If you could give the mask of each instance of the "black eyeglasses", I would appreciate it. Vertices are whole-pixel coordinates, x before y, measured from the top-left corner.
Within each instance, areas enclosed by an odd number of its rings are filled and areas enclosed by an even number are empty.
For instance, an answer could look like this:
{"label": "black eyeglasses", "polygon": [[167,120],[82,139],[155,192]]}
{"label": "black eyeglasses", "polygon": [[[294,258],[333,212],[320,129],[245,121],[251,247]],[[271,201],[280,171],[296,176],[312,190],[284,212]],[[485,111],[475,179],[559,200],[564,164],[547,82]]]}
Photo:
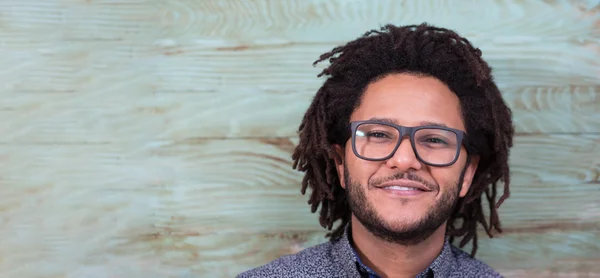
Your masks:
{"label": "black eyeglasses", "polygon": [[429,165],[442,167],[451,165],[455,163],[459,157],[461,145],[466,137],[465,132],[455,129],[437,126],[424,126],[408,127],[397,125],[392,123],[377,121],[357,121],[351,122],[352,142],[353,151],[356,156],[362,159],[372,161],[379,161],[386,160],[392,157],[397,150],[404,136],[408,136],[414,152],[417,158],[422,162]]}

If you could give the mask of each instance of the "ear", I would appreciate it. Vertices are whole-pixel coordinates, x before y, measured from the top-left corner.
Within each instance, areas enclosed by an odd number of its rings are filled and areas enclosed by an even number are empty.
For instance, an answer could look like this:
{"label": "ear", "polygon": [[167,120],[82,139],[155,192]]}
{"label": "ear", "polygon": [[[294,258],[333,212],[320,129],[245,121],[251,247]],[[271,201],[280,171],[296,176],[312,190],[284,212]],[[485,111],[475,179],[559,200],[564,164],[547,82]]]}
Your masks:
{"label": "ear", "polygon": [[465,172],[461,189],[459,196],[462,197],[460,198],[465,197],[471,186],[475,172],[476,172],[477,168],[480,158],[479,156],[471,156],[471,160]]}
{"label": "ear", "polygon": [[340,185],[345,189],[344,173],[344,169],[345,153],[344,149],[341,145],[337,144],[333,144],[334,149],[341,159],[341,160],[334,158],[336,164],[336,168],[339,180],[340,181]]}

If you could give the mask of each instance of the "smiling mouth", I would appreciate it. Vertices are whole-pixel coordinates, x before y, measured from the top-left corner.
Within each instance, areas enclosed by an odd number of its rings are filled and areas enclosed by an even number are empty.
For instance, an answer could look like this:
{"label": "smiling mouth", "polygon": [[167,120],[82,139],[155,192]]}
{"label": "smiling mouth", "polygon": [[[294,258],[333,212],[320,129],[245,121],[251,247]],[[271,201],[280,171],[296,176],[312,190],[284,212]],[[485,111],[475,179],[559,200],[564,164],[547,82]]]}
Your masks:
{"label": "smiling mouth", "polygon": [[390,196],[393,198],[418,198],[422,196],[426,196],[431,191],[413,187],[401,186],[385,186],[383,187],[379,187],[376,189],[381,189],[381,192],[385,193],[385,195]]}
{"label": "smiling mouth", "polygon": [[386,182],[377,186],[376,185],[377,189],[381,189],[388,194],[397,197],[415,197],[420,196],[433,191],[424,184],[416,181],[405,179],[400,179]]}
{"label": "smiling mouth", "polygon": [[431,189],[426,186],[422,183],[410,180],[405,179],[401,179],[399,180],[395,180],[386,182],[381,184],[375,187],[377,187],[383,189],[391,190],[406,191],[418,191],[427,192],[432,191]]}
{"label": "smiling mouth", "polygon": [[379,187],[382,189],[398,191],[414,191],[427,192],[427,191],[420,188],[411,187],[399,186],[387,186],[383,187]]}

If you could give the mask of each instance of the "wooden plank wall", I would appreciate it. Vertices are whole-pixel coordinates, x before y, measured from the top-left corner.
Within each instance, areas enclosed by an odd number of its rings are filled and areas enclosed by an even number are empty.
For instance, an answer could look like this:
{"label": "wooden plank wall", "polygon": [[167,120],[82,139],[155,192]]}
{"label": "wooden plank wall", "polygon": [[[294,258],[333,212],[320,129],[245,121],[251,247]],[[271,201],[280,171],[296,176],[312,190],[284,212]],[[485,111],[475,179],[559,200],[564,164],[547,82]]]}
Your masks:
{"label": "wooden plank wall", "polygon": [[427,1],[257,0],[5,0],[0,2],[0,163],[0,277],[232,277],[242,271],[323,241],[323,232],[299,191],[301,175],[291,169],[290,155],[296,142],[295,130],[304,111],[322,80],[315,78],[320,69],[310,66],[319,54],[384,23],[411,24],[425,21],[457,30],[483,50],[514,113],[518,134],[512,155],[513,195],[500,210],[506,234],[494,240],[481,240],[478,256],[508,277],[600,277],[600,5],[597,0],[537,0]]}

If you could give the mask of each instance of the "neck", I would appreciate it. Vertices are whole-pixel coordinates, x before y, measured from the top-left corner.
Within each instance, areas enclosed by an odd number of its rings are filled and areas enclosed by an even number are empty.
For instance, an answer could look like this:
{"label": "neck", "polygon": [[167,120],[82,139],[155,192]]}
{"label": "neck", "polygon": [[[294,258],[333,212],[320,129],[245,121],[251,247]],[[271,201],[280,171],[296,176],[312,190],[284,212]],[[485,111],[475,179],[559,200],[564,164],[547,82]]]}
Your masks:
{"label": "neck", "polygon": [[373,270],[381,277],[415,277],[426,269],[440,254],[445,242],[445,224],[438,228],[430,237],[415,245],[406,246],[384,241],[376,237],[371,233],[352,215],[351,224],[351,231],[353,246],[361,260],[364,264]]}

